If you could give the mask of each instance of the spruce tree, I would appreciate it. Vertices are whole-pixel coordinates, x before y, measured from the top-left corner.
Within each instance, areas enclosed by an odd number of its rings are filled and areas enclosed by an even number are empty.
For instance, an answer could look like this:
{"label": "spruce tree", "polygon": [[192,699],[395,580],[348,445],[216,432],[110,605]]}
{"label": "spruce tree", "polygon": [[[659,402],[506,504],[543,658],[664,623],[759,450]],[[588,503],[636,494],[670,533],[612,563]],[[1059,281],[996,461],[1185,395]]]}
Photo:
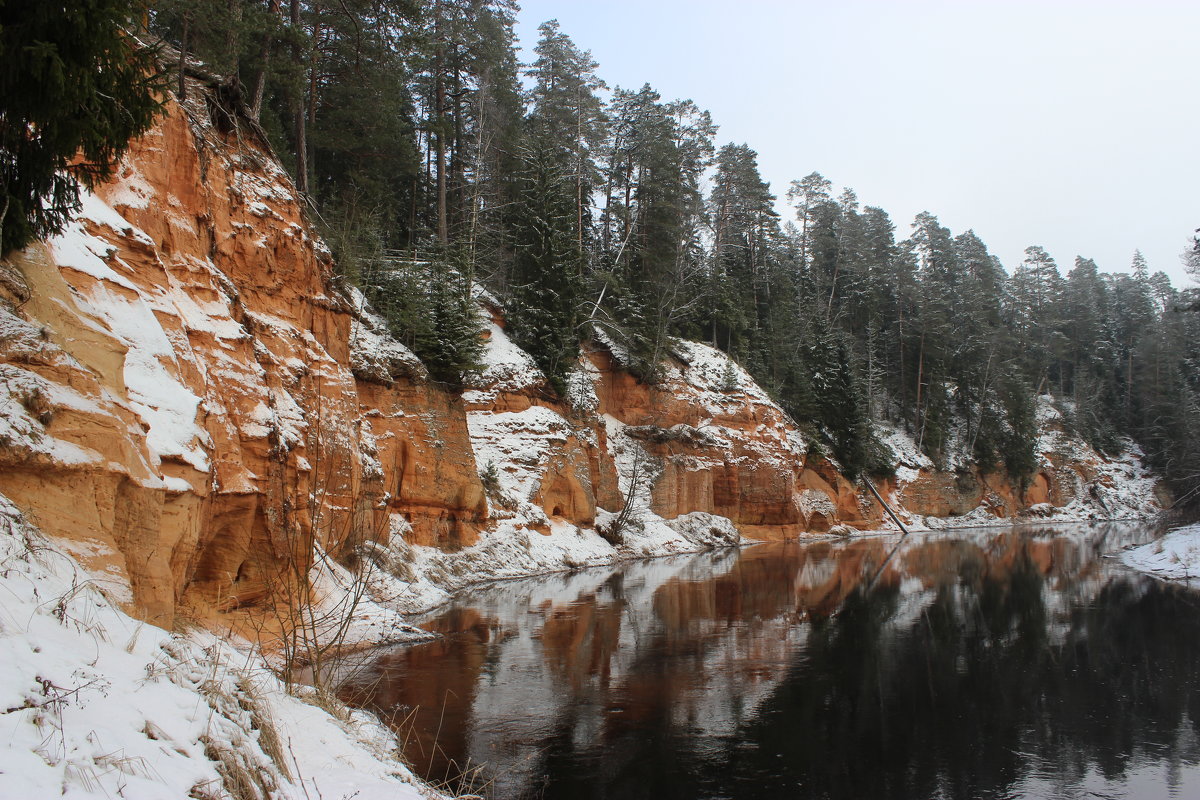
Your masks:
{"label": "spruce tree", "polygon": [[593,151],[600,145],[604,131],[602,105],[596,93],[604,84],[593,74],[597,64],[562,32],[555,20],[540,25],[541,37],[535,50],[538,58],[526,73],[535,79],[529,96],[533,106],[526,120],[511,216],[513,258],[506,309],[512,337],[532,355],[557,392],[563,393],[577,354],[583,287],[588,274],[592,234],[591,196],[598,177]]}
{"label": "spruce tree", "polygon": [[386,257],[371,262],[364,271],[362,281],[364,293],[372,306],[386,321],[391,335],[412,350],[425,365],[432,379],[460,390],[468,374],[481,368],[483,324],[473,294],[474,281],[469,258],[460,247],[437,252],[429,259],[414,260]]}
{"label": "spruce tree", "polygon": [[954,385],[958,412],[965,420],[965,439],[971,449],[975,447],[985,417],[996,412],[996,388],[1003,373],[1012,362],[1011,341],[1002,325],[1002,294],[1005,276],[997,259],[989,253],[987,247],[973,231],[968,231],[954,238],[954,245],[961,276],[959,280],[959,300],[952,333],[953,347],[947,348],[949,355],[947,374]]}
{"label": "spruce tree", "polygon": [[1132,273],[1113,276],[1111,284],[1113,297],[1113,319],[1119,356],[1119,363],[1116,372],[1120,386],[1120,407],[1125,427],[1136,425],[1142,410],[1135,404],[1139,394],[1135,391],[1135,364],[1142,339],[1151,333],[1151,326],[1156,317],[1154,301],[1146,261],[1139,251],[1135,251],[1131,265]]}
{"label": "spruce tree", "polygon": [[792,181],[787,197],[794,205],[799,226],[799,255],[802,268],[808,268],[811,244],[811,227],[815,211],[821,203],[829,201],[830,195],[831,183],[816,171],[799,180]]}
{"label": "spruce tree", "polygon": [[913,380],[914,420],[918,445],[937,461],[942,460],[949,422],[946,380],[950,378],[950,363],[957,338],[952,332],[955,326],[961,273],[958,257],[950,231],[939,223],[936,217],[928,212],[921,212],[913,223],[913,234],[905,243],[916,265],[919,285],[915,323],[909,329],[909,351],[915,359],[909,374]]}
{"label": "spruce tree", "polygon": [[1024,361],[1027,376],[1038,394],[1057,389],[1060,395],[1065,387],[1061,367],[1066,348],[1065,338],[1061,334],[1063,323],[1062,305],[1063,283],[1055,261],[1041,246],[1032,246],[1025,249],[1025,259],[1015,271],[1009,284],[1008,315],[1015,333],[1025,346],[1026,357]]}
{"label": "spruce tree", "polygon": [[515,253],[506,309],[512,338],[530,354],[559,394],[565,394],[567,376],[573,367],[577,356],[583,282],[583,258],[578,245],[576,180],[573,175],[570,154],[557,147],[551,139],[553,131],[544,124],[534,122],[526,139],[519,179],[518,202],[514,210],[513,232]]}
{"label": "spruce tree", "polygon": [[606,85],[594,73],[598,66],[588,51],[581,51],[562,30],[555,19],[539,25],[540,38],[535,48],[537,58],[525,74],[535,80],[530,92],[532,109],[528,119],[528,130],[540,139],[538,147],[556,151],[574,185],[575,195],[575,212],[572,226],[579,263],[585,261],[591,217],[591,195],[599,178],[595,155],[602,145],[605,133],[603,106],[598,94]]}
{"label": "spruce tree", "polygon": [[1073,404],[1073,422],[1079,432],[1095,447],[1103,452],[1113,452],[1119,447],[1114,419],[1119,407],[1116,381],[1120,359],[1113,336],[1109,291],[1093,259],[1077,257],[1073,268],[1068,275],[1064,297],[1066,325],[1064,330],[1068,344],[1069,380],[1066,387]]}
{"label": "spruce tree", "polygon": [[79,206],[79,184],[90,188],[109,177],[131,139],[149,128],[161,110],[163,85],[154,50],[138,45],[129,33],[145,6],[132,0],[94,0],[81,4],[52,3],[41,0],[9,0],[0,5],[0,149],[0,177],[4,189],[0,202],[0,255],[18,249],[34,240],[57,233]]}

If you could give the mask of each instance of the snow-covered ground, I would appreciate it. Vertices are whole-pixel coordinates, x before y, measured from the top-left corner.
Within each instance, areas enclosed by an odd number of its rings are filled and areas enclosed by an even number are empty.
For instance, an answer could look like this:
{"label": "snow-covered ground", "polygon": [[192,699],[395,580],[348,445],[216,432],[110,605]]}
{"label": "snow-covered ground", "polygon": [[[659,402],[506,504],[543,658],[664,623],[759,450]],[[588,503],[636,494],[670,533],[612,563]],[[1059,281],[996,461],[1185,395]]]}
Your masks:
{"label": "snow-covered ground", "polygon": [[136,621],[117,608],[68,555],[28,523],[7,499],[0,495],[0,737],[0,796],[7,798],[136,798],[140,800],[224,797],[311,800],[318,797],[393,800],[441,797],[419,784],[398,758],[395,738],[368,713],[345,711],[336,717],[313,703],[290,694],[252,648],[198,629],[172,633]]}
{"label": "snow-covered ground", "polygon": [[1170,531],[1161,538],[1139,547],[1121,553],[1122,561],[1130,567],[1162,578],[1187,581],[1191,585],[1200,586],[1200,524],[1195,524]]}
{"label": "snow-covered ground", "polygon": [[[456,552],[408,544],[396,530],[387,546],[376,549],[370,580],[372,596],[378,604],[410,614],[424,612],[448,601],[453,593],[470,585],[614,564],[621,561],[701,551],[707,548],[741,543],[741,538],[728,519],[698,511],[669,521],[644,510],[618,546],[610,543],[593,528],[582,528],[556,520],[549,520],[549,536],[528,528],[519,520],[506,520],[484,533],[475,545]],[[610,514],[604,512],[598,520],[602,525]]]}

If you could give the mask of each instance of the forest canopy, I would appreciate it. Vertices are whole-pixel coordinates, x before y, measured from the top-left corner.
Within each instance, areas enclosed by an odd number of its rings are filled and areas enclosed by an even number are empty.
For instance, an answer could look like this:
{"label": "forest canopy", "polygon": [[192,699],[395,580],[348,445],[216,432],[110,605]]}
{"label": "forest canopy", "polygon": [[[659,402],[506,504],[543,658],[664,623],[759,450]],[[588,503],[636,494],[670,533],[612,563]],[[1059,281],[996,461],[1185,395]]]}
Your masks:
{"label": "forest canopy", "polygon": [[1070,426],[1101,451],[1115,454],[1134,440],[1188,503],[1200,499],[1200,418],[1196,299],[1132,253],[1129,272],[1104,273],[1086,256],[1062,264],[1038,245],[1007,270],[973,231],[951,231],[929,212],[901,225],[815,171],[784,186],[788,210],[784,216],[749,143],[722,143],[712,116],[689,99],[665,99],[652,86],[608,86],[595,60],[552,20],[542,24],[531,64],[520,63],[514,37],[516,3],[503,0],[157,0],[147,19],[151,32],[178,47],[180,60],[228,77],[291,172],[347,281],[357,284],[387,319],[394,333],[428,363],[435,379],[457,386],[476,365],[480,326],[471,296],[475,284],[488,289],[504,307],[512,335],[546,374],[548,391],[563,394],[583,343],[601,343],[642,380],[654,382],[677,337],[709,342],[742,365],[850,474],[887,474],[893,467],[876,434],[884,425],[904,428],[936,463],[950,468],[968,461],[1025,480],[1037,467],[1037,397],[1054,402]]}

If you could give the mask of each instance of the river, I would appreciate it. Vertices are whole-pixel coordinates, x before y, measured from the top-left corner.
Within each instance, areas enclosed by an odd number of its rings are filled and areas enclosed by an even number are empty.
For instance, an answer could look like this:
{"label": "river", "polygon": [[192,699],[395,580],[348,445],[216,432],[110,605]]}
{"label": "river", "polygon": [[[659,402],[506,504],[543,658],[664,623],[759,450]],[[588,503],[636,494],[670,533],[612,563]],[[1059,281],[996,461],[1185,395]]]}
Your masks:
{"label": "river", "polygon": [[420,622],[444,637],[418,646],[374,651],[343,690],[346,697],[377,712],[401,734],[407,760],[427,779],[498,798],[1200,798],[1200,595],[1132,572],[1104,554],[1153,538],[1145,525],[1109,524],[967,530],[801,543],[771,543],[492,585],[470,592]]}

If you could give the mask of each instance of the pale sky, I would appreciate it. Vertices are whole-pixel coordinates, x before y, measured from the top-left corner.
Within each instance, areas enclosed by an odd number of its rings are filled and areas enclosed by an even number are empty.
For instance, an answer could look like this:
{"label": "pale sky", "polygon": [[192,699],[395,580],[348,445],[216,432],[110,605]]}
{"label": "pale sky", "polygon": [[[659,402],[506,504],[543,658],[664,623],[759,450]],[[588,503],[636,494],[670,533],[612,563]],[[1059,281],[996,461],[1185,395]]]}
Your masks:
{"label": "pale sky", "polygon": [[600,63],[599,75],[610,84],[635,89],[648,82],[667,99],[690,98],[713,113],[719,144],[744,141],[757,151],[763,175],[781,199],[790,181],[814,171],[890,213],[902,239],[916,214],[927,209],[956,234],[973,228],[1011,273],[1028,245],[1044,245],[1066,275],[1078,254],[1094,258],[1102,271],[1127,271],[1134,248],[1141,248],[1152,271],[1165,270],[1176,286],[1191,285],[1178,260],[1200,218],[1200,3],[1162,0],[927,1],[839,0],[521,0],[518,31],[528,61],[541,22],[552,18]]}

